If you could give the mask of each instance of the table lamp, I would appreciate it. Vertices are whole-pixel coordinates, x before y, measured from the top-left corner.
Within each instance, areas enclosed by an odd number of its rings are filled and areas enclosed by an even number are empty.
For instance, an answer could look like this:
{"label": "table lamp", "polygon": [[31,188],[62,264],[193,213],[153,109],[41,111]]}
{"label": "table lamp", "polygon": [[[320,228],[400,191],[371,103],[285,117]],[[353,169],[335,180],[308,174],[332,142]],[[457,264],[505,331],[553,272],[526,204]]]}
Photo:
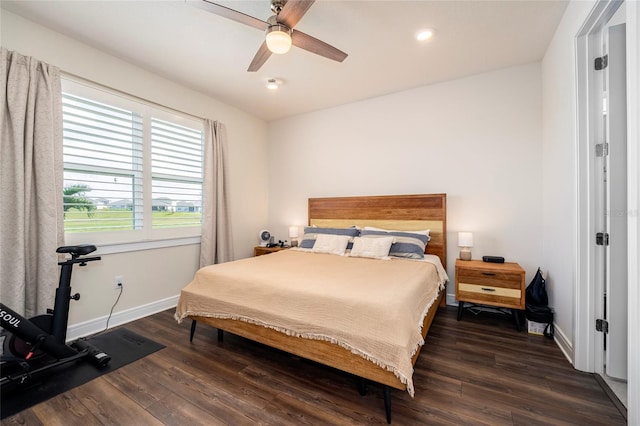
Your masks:
{"label": "table lamp", "polygon": [[473,234],[470,232],[458,232],[458,245],[460,248],[460,253],[459,255],[461,260],[467,260],[465,261],[471,260],[472,256],[471,249],[473,246]]}
{"label": "table lamp", "polygon": [[289,237],[291,242],[291,246],[293,247],[297,247],[298,243],[297,239],[299,235],[299,230],[298,226],[290,226],[289,229]]}

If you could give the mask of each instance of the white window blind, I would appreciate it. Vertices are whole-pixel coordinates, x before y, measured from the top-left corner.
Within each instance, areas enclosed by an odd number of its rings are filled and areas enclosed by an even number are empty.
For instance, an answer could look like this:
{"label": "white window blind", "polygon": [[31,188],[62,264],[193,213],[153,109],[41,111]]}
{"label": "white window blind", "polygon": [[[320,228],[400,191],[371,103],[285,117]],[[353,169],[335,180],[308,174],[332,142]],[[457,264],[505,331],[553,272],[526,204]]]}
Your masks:
{"label": "white window blind", "polygon": [[141,114],[65,93],[63,97],[64,192],[65,230],[71,232],[139,229],[143,227],[143,187],[142,164],[143,125]]}
{"label": "white window blind", "polygon": [[162,110],[152,105],[98,88],[63,80],[64,232],[95,243],[132,242],[171,238],[199,236],[202,218],[203,142],[203,122]]}
{"label": "white window blind", "polygon": [[152,210],[159,213],[164,212],[169,214],[157,214],[153,216],[153,228],[159,228],[190,226],[197,226],[201,224],[202,205],[203,159],[203,133],[199,131],[153,118],[151,122],[152,176]]}

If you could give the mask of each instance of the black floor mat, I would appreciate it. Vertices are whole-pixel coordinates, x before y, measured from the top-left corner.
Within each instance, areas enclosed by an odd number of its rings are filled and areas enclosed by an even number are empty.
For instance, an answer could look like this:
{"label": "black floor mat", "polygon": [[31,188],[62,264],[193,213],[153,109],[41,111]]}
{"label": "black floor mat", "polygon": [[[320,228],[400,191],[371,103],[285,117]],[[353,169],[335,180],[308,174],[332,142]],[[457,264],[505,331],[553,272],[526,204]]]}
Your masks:
{"label": "black floor mat", "polygon": [[137,334],[125,328],[121,328],[87,339],[94,345],[110,356],[111,360],[105,368],[99,370],[87,359],[56,367],[44,372],[40,376],[32,378],[29,382],[18,386],[11,384],[3,387],[0,404],[1,418],[3,419],[90,381],[102,375],[110,372],[162,349],[164,346]]}

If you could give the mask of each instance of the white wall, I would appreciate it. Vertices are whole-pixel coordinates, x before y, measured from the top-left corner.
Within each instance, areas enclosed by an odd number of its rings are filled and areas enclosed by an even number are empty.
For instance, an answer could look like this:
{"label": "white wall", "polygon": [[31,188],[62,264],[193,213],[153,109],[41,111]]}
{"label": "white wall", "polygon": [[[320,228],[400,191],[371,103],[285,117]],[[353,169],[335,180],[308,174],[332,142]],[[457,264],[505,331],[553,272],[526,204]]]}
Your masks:
{"label": "white wall", "polygon": [[[226,125],[228,137],[228,164],[233,232],[236,258],[251,256],[256,240],[257,230],[267,222],[268,187],[263,177],[268,173],[264,160],[267,155],[267,126],[265,122],[237,109],[156,75],[6,11],[1,12],[1,42],[4,47],[58,66],[62,70],[122,91],[187,113],[220,121]],[[113,287],[114,275],[125,275],[125,290],[115,310],[115,317],[122,321],[174,303],[181,288],[189,282],[198,265],[199,245],[176,247],[106,255],[101,262],[95,262],[84,268],[74,271],[72,286],[83,295],[81,300],[72,304],[70,319],[70,336],[74,335],[74,326],[91,333],[91,327],[97,325],[95,320],[107,316],[117,294]]]}
{"label": "white wall", "polygon": [[[273,122],[269,125],[269,225],[276,238],[286,238],[288,224],[307,224],[307,201],[308,197],[430,193],[448,193],[448,273],[453,281],[455,260],[458,256],[457,231],[469,230],[474,232],[474,259],[486,255],[498,255],[519,263],[526,269],[528,281],[542,263],[542,185],[541,162],[542,113],[540,63],[526,65],[419,88]],[[455,291],[452,284],[447,290],[450,295]]]}

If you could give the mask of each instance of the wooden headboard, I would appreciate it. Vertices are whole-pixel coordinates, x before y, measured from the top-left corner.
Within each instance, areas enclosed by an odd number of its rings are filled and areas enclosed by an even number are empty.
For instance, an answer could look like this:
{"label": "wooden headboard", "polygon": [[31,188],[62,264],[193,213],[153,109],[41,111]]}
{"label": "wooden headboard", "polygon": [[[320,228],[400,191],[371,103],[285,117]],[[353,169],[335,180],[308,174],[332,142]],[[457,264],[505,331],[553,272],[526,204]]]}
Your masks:
{"label": "wooden headboard", "polygon": [[308,210],[309,225],[328,227],[374,226],[379,228],[410,231],[429,229],[431,238],[426,248],[426,253],[436,255],[441,259],[442,264],[446,269],[446,194],[426,194],[422,195],[363,196],[353,197],[313,198],[308,199]]}

